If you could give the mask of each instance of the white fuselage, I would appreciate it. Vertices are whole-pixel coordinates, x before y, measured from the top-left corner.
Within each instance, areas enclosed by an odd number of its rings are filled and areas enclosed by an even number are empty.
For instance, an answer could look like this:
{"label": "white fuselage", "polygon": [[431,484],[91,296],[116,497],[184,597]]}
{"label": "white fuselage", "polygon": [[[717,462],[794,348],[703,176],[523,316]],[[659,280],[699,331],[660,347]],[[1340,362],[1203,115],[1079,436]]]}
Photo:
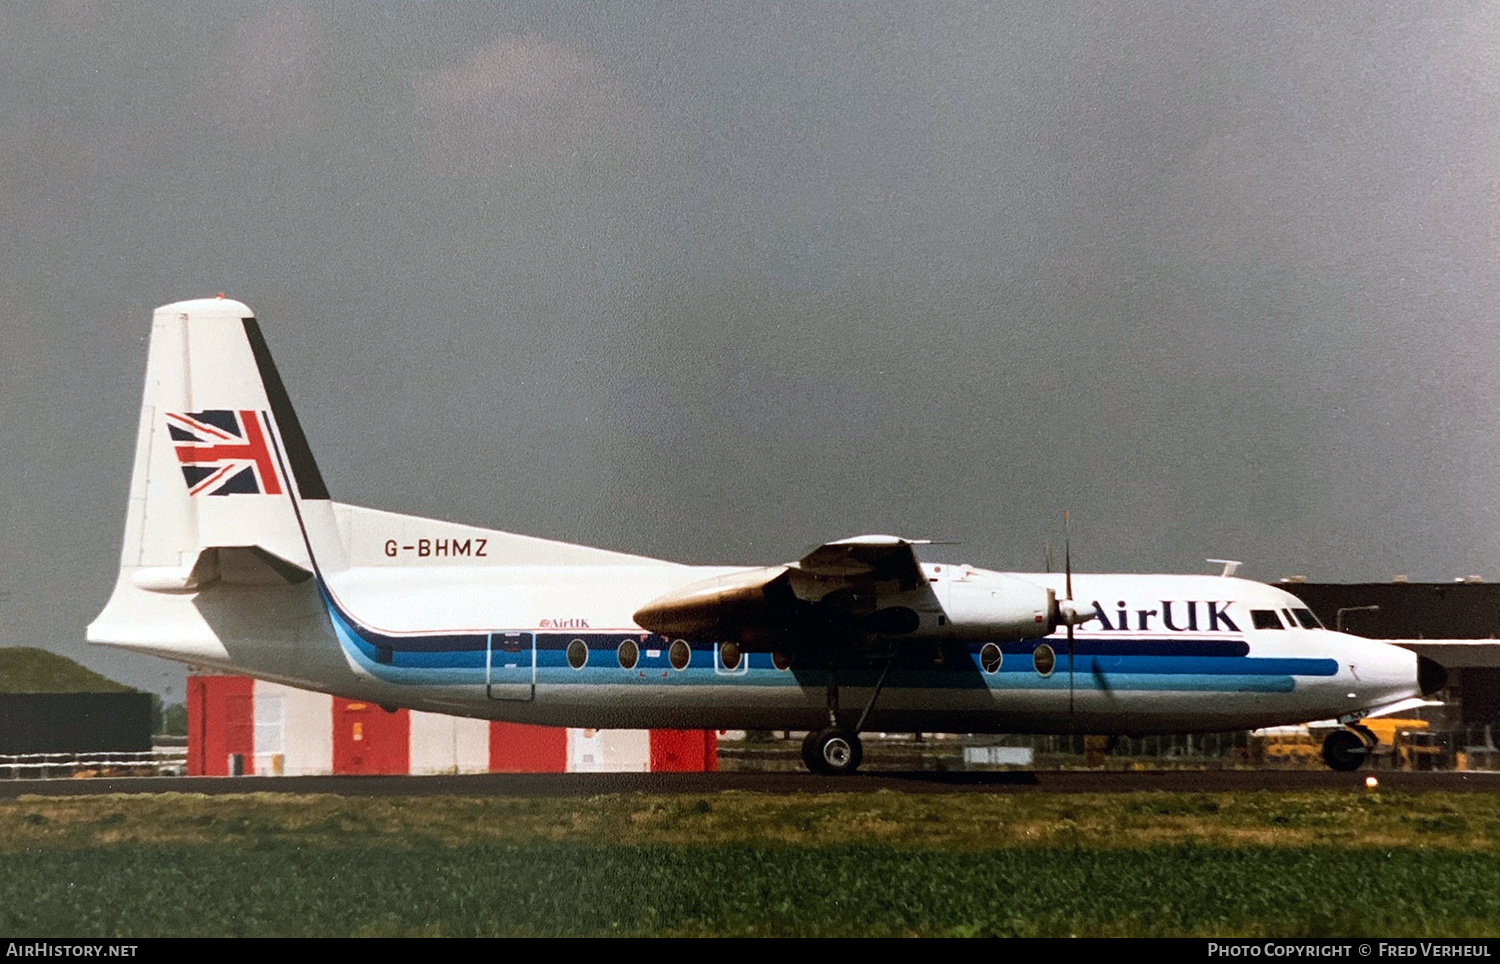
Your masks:
{"label": "white fuselage", "polygon": [[[211,585],[190,595],[135,592],[134,601],[159,611],[132,624],[152,626],[154,637],[113,642],[184,661],[375,702],[492,719],[591,727],[811,728],[826,722],[829,667],[824,660],[788,661],[773,652],[746,652],[728,667],[718,644],[688,644],[685,665],[674,665],[671,640],[641,630],[629,617],[642,603],[678,587],[735,569],[680,566],[627,556],[601,563],[485,564],[517,537],[491,532],[484,557],[436,555],[432,547],[405,560],[378,552],[379,565],[354,565],[336,575],[295,585]],[[1081,606],[1097,605],[1098,618],[1075,629],[1072,660],[1065,629],[1023,640],[919,639],[904,642],[865,728],[879,730],[1132,733],[1224,730],[1337,717],[1416,696],[1416,657],[1399,647],[1299,625],[1291,613],[1303,604],[1280,589],[1244,580],[1205,576],[1077,574],[1073,590]],[[842,706],[858,711],[870,696],[883,663],[847,658],[835,668]],[[923,566],[940,601],[952,606],[993,573],[933,563]],[[1063,593],[1058,574],[1007,574]],[[340,506],[365,522],[406,518]],[[1276,628],[1255,629],[1255,611],[1275,613]],[[983,602],[970,597],[961,604],[971,612]]]}

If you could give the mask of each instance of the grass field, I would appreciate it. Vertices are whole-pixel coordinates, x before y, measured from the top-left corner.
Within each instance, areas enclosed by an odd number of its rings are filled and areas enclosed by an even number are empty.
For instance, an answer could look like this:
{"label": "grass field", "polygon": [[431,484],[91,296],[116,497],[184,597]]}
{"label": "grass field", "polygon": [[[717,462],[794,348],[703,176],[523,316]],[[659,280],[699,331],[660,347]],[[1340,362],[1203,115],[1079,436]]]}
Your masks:
{"label": "grass field", "polygon": [[659,934],[1472,936],[1500,934],[1500,799],[1478,794],[1313,793],[1044,795],[882,794],[779,796],[726,793],[696,797],[621,795],[585,799],[357,798],[282,795],[29,798],[0,802],[0,932],[18,936]]}
{"label": "grass field", "polygon": [[0,647],[0,692],[9,693],[116,692],[133,692],[132,688],[96,673],[67,658],[43,649],[32,647]]}

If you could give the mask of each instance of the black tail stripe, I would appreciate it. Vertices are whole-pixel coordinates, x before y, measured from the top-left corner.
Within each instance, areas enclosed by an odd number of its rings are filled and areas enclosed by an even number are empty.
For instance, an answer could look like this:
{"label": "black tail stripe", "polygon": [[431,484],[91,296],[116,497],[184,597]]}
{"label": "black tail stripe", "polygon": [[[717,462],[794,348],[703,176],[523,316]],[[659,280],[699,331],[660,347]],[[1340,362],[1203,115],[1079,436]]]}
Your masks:
{"label": "black tail stripe", "polygon": [[328,500],[330,496],[271,355],[255,318],[243,318],[246,335],[266,391],[273,415],[282,438],[300,496],[304,499],[319,499]]}

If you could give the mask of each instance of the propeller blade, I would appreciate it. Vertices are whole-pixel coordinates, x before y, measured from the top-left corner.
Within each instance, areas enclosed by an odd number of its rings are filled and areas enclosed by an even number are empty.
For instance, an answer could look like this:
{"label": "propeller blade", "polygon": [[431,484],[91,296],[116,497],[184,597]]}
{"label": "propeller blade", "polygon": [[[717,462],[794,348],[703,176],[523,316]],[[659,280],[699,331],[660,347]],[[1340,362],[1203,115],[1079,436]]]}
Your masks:
{"label": "propeller blade", "polygon": [[1069,621],[1067,629],[1069,671],[1069,705],[1070,713],[1073,712],[1075,691],[1074,666],[1075,659],[1074,646],[1074,625]]}
{"label": "propeller blade", "polygon": [[[1066,598],[1070,610],[1076,609],[1073,600],[1073,588],[1072,584],[1070,512],[1064,509],[1065,537],[1065,582]],[[1076,690],[1074,665],[1075,659],[1074,620],[1070,615],[1066,628],[1067,634],[1069,669],[1069,709],[1071,714],[1074,709],[1074,699]]]}
{"label": "propeller blade", "polygon": [[1065,574],[1066,598],[1071,601],[1073,597],[1070,546],[1070,514],[1066,509],[1064,513],[1065,531]]}

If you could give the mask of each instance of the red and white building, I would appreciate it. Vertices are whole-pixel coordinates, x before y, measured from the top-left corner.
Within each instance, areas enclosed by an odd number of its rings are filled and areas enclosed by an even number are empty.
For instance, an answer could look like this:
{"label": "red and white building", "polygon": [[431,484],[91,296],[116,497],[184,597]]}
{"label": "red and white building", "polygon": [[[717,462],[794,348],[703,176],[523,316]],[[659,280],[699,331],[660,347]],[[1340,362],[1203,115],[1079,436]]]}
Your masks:
{"label": "red and white building", "polygon": [[637,772],[708,771],[717,770],[717,734],[711,730],[587,730],[492,722],[403,709],[387,711],[376,705],[237,676],[193,675],[188,678],[188,775],[445,774],[495,772]]}

